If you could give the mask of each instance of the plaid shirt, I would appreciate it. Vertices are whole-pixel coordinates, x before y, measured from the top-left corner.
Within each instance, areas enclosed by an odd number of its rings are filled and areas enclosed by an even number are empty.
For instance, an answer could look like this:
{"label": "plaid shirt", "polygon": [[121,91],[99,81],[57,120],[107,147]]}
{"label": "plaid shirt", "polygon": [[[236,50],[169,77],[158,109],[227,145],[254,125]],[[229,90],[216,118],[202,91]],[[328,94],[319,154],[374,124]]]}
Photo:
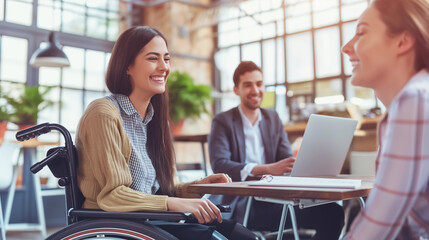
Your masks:
{"label": "plaid shirt", "polygon": [[376,162],[377,169],[374,187],[369,196],[365,207],[354,221],[348,234],[344,239],[363,239],[367,240],[376,239],[394,239],[399,236],[405,239],[429,239],[429,71],[422,70],[410,80],[394,99],[386,115],[380,123],[379,128],[379,150]]}
{"label": "plaid shirt", "polygon": [[159,184],[156,178],[156,173],[146,149],[147,137],[147,125],[152,119],[154,112],[151,104],[148,105],[147,113],[144,121],[135,109],[127,96],[118,94],[114,94],[107,97],[118,109],[121,116],[124,129],[128,136],[132,150],[130,158],[128,163],[132,178],[132,183],[130,187],[134,190],[148,194],[155,194],[159,188]]}

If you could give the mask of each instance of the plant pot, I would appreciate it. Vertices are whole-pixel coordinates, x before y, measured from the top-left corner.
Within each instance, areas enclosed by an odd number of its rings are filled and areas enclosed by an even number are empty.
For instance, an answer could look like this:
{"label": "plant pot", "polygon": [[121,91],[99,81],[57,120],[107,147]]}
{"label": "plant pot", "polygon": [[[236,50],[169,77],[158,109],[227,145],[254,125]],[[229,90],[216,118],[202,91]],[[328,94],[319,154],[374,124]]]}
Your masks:
{"label": "plant pot", "polygon": [[173,136],[177,136],[181,135],[184,123],[184,119],[180,120],[176,125],[175,123],[171,121],[169,125],[170,127],[171,133],[172,131]]}
{"label": "plant pot", "polygon": [[7,126],[8,122],[7,121],[3,121],[1,122],[0,123],[0,139],[4,139],[5,133],[7,130]]}
{"label": "plant pot", "polygon": [[18,131],[19,131],[29,128],[36,125],[32,124],[21,124],[23,125],[18,125]]}

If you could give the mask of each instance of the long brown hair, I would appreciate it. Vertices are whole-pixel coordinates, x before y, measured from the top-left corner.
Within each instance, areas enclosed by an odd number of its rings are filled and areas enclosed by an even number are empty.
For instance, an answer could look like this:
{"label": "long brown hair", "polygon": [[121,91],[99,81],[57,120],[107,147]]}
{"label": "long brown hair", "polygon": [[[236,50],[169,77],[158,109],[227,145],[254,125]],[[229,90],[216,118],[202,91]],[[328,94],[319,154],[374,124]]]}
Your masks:
{"label": "long brown hair", "polygon": [[[154,114],[152,119],[147,126],[147,144],[146,148],[156,172],[157,179],[160,185],[160,193],[171,196],[175,195],[174,189],[175,157],[172,139],[168,124],[169,117],[168,108],[168,95],[167,91],[161,94],[154,95],[150,101],[154,109]],[[163,38],[167,46],[167,41],[163,34],[157,30],[146,26],[133,27],[123,32],[119,37],[114,46],[106,74],[106,84],[109,90],[115,94],[122,94],[128,96],[131,94],[132,90],[131,82],[126,72],[129,66],[133,64],[136,57],[144,46],[152,40],[156,36]]]}
{"label": "long brown hair", "polygon": [[379,12],[382,20],[387,26],[389,35],[394,36],[407,30],[416,39],[415,46],[415,67],[417,71],[424,68],[429,70],[429,15],[429,2],[426,0],[374,0],[373,3],[376,8]]}

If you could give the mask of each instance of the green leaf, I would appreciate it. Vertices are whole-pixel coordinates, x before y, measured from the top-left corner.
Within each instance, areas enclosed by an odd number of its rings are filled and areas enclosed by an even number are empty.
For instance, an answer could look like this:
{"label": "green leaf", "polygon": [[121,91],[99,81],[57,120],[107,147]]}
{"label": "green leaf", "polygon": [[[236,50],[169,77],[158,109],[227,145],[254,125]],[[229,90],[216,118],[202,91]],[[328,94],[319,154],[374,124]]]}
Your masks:
{"label": "green leaf", "polygon": [[181,119],[185,119],[189,118],[194,119],[199,118],[203,114],[208,114],[209,112],[206,106],[207,104],[212,102],[211,91],[211,86],[204,85],[200,84],[196,85],[193,79],[190,75],[186,73],[182,73],[178,71],[173,71],[169,76],[167,82],[167,86],[169,97],[169,111],[171,120],[175,123],[178,123]]}

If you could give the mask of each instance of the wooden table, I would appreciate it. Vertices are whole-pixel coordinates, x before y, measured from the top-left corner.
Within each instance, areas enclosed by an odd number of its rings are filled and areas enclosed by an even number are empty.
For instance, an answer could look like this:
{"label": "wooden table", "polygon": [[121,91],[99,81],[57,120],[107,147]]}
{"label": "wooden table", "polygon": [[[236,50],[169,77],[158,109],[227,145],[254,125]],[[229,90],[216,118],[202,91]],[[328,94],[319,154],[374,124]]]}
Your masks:
{"label": "wooden table", "polygon": [[[362,186],[357,189],[316,188],[279,187],[263,186],[250,186],[245,182],[222,183],[214,184],[193,184],[188,187],[188,192],[195,193],[247,196],[253,197],[257,200],[283,204],[283,210],[277,239],[282,239],[282,235],[287,215],[288,209],[290,212],[295,239],[299,239],[296,221],[295,222],[294,206],[297,205],[301,208],[309,207],[332,202],[357,198],[359,198],[362,208],[364,203],[362,197],[368,196],[372,188],[374,177],[370,176],[363,176],[341,175],[335,178],[348,179],[362,179]],[[249,199],[246,210],[245,219],[243,224],[246,226],[251,206],[251,199]]]}

